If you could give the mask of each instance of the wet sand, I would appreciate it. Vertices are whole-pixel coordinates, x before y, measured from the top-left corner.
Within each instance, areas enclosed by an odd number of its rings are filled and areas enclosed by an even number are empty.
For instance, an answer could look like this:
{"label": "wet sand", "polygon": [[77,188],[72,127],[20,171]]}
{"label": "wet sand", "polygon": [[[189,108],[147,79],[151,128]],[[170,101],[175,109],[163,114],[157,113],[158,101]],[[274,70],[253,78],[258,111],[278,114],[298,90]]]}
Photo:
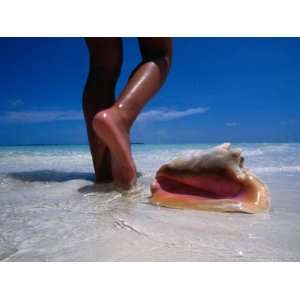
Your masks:
{"label": "wet sand", "polygon": [[208,145],[172,146],[136,146],[133,150],[140,174],[136,188],[129,192],[118,191],[110,184],[94,185],[90,159],[87,148],[50,149],[21,149],[1,149],[0,156],[1,176],[0,195],[0,260],[5,261],[300,261],[300,170],[298,161],[300,145],[255,145],[247,144],[242,146],[246,154],[246,165],[256,172],[259,177],[268,184],[272,197],[272,208],[270,212],[256,215],[177,210],[158,207],[149,204],[149,185],[159,165],[188,149],[198,149]]}

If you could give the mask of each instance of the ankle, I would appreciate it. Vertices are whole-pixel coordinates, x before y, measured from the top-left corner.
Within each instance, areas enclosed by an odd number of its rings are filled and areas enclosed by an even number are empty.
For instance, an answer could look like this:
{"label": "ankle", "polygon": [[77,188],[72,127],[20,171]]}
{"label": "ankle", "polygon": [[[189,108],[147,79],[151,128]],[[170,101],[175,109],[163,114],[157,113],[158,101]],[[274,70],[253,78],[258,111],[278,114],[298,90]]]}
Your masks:
{"label": "ankle", "polygon": [[123,127],[126,128],[127,131],[129,131],[132,125],[132,123],[131,119],[128,114],[128,113],[121,104],[115,104],[112,108],[113,113],[117,116],[118,120]]}

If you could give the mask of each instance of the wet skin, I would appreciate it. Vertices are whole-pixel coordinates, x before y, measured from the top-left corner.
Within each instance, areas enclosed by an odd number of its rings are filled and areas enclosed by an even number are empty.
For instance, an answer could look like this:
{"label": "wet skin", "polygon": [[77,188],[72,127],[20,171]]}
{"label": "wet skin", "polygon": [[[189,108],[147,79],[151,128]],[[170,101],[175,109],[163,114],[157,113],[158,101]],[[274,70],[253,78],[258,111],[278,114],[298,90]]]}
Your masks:
{"label": "wet skin", "polygon": [[97,182],[113,179],[116,184],[127,189],[133,186],[136,181],[136,169],[134,161],[132,157],[130,145],[130,130],[139,113],[152,97],[160,88],[164,82],[167,76],[170,67],[172,55],[172,43],[171,38],[138,38],[142,60],[132,72],[126,85],[118,97],[115,100],[115,87],[119,76],[122,63],[122,38],[86,38],[87,43],[90,55],[90,70],[83,97],[83,106],[91,151]]}

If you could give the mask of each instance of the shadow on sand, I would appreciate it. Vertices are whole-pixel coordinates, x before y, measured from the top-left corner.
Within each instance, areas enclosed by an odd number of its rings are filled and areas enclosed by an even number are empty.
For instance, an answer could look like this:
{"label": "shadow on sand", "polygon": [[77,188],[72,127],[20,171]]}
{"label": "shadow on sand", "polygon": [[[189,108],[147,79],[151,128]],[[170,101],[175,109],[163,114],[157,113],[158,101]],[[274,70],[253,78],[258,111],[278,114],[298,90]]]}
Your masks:
{"label": "shadow on sand", "polygon": [[[84,193],[90,193],[109,192],[120,189],[111,182],[95,183],[95,177],[94,173],[84,172],[69,172],[53,170],[37,170],[35,171],[29,171],[17,172],[9,173],[8,176],[14,179],[29,182],[64,182],[77,179],[84,180],[92,181],[93,183],[85,186],[78,189],[79,192]],[[137,171],[137,177],[141,177],[142,173]]]}
{"label": "shadow on sand", "polygon": [[85,172],[69,172],[53,170],[38,170],[34,171],[15,172],[7,174],[10,177],[19,180],[31,182],[63,182],[76,179],[95,181],[95,177],[93,173]]}

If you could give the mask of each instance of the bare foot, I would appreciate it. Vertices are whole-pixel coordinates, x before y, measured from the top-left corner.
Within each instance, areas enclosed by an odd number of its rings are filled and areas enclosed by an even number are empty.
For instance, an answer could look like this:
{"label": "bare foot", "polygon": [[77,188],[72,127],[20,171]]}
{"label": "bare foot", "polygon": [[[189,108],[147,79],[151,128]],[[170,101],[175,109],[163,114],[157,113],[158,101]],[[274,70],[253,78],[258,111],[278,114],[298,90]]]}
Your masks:
{"label": "bare foot", "polygon": [[133,160],[131,154],[130,146],[129,133],[128,129],[120,115],[113,107],[102,111],[97,114],[96,115],[93,120],[93,127],[95,131],[97,136],[107,145],[110,150],[112,158],[112,173],[115,183],[120,186],[127,189],[131,188],[136,182],[136,168]]}

